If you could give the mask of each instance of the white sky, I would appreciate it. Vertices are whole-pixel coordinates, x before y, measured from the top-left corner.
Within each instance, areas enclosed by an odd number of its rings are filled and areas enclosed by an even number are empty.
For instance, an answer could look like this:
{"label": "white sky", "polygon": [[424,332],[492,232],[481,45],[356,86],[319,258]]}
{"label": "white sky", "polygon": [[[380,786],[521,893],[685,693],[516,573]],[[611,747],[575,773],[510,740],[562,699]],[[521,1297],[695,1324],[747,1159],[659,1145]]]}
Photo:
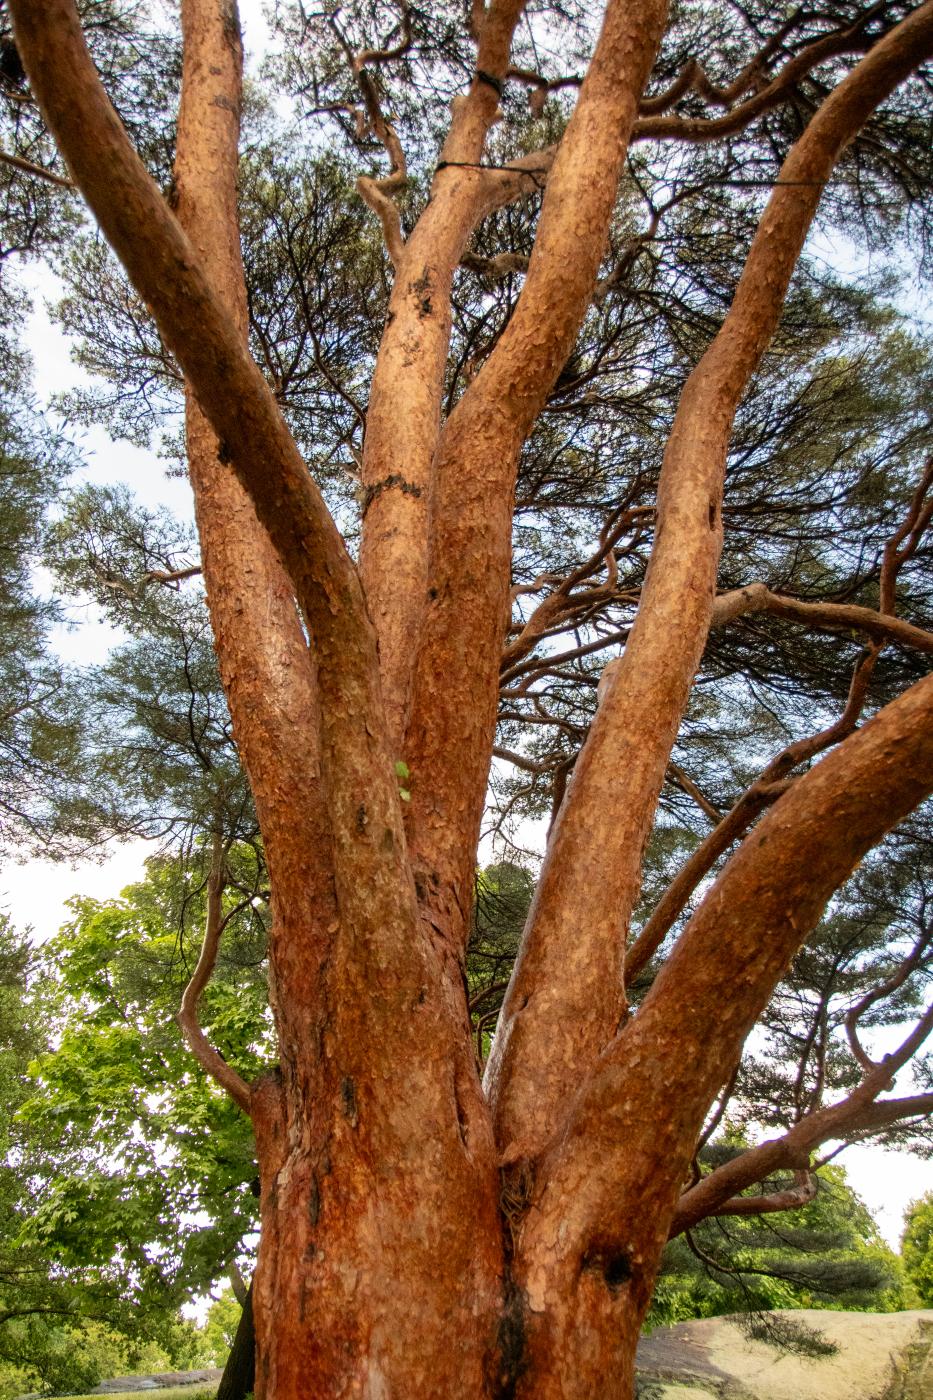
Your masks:
{"label": "white sky", "polygon": [[[145,857],[153,847],[143,841],[111,846],[104,860],[72,866],[34,859],[18,864],[8,861],[0,869],[0,907],[8,910],[19,929],[31,928],[37,941],[53,935],[69,915],[64,902],[74,894],[108,899],[142,876]],[[866,1145],[847,1149],[838,1160],[846,1168],[852,1185],[873,1213],[884,1236],[897,1249],[905,1208],[910,1201],[933,1189],[933,1163]],[[164,504],[180,515],[191,515],[190,489],[184,480],[166,478],[164,462],[126,443],[113,444],[101,428],[82,435],[79,442],[87,465],[80,479],[98,482],[125,482],[148,505]],[[71,361],[68,341],[50,321],[42,302],[56,297],[56,280],[42,269],[30,269],[29,282],[35,293],[35,307],[24,336],[35,359],[37,395],[42,402],[86,378]],[[111,630],[86,614],[70,632],[59,629],[55,642],[65,659],[86,662],[102,659],[113,639]],[[262,0],[239,0],[247,48],[255,52],[263,47],[267,33],[261,12]]]}

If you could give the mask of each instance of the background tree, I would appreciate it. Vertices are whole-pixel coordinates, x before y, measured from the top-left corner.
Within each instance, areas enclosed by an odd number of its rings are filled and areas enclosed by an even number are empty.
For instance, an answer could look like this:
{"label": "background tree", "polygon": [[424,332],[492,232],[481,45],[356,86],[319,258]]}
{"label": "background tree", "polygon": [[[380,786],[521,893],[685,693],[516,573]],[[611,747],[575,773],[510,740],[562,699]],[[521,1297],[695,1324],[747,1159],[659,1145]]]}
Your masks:
{"label": "background tree", "polygon": [[72,453],[43,423],[29,401],[29,363],[0,328],[0,496],[0,622],[5,640],[0,657],[0,759],[0,839],[6,847],[25,830],[35,835],[46,822],[50,805],[46,793],[51,776],[66,773],[73,764],[78,741],[75,718],[62,703],[63,673],[47,645],[48,632],[58,610],[39,596],[32,574],[40,559],[46,514],[72,464]]}
{"label": "background tree", "polygon": [[[851,1190],[839,1166],[820,1168],[817,1193],[806,1205],[777,1214],[708,1220],[671,1242],[664,1254],[649,1319],[653,1324],[674,1323],[690,1317],[748,1313],[752,1330],[768,1336],[768,1310],[831,1307],[875,1311],[894,1310],[905,1305],[903,1280],[896,1255],[883,1243],[868,1212]],[[709,1150],[704,1163],[708,1170],[737,1154],[736,1143],[720,1142]],[[811,1339],[804,1333],[804,1346]]]}
{"label": "background tree", "polygon": [[[248,1126],[187,1055],[175,1015],[196,961],[205,922],[210,872],[209,853],[201,849],[192,861],[151,860],[147,879],[108,904],[76,900],[74,920],[41,950],[36,973],[48,1022],[56,1028],[56,1045],[33,1060],[31,1093],[19,1113],[31,1143],[33,1213],[27,1234],[70,1265],[86,1267],[104,1263],[125,1276],[122,1292],[128,1304],[177,1313],[178,1306],[231,1272],[239,1281],[238,1264],[250,1256],[249,1236],[256,1228],[254,1145]],[[256,862],[248,847],[227,852],[223,897],[227,949],[201,1013],[227,1060],[241,1071],[257,1072],[271,1054],[265,1003],[263,904],[260,895],[250,895]]]}
{"label": "background tree", "polygon": [[912,1204],[907,1213],[902,1245],[902,1252],[905,1270],[910,1281],[915,1288],[923,1305],[929,1307],[933,1293],[933,1203],[929,1194]]}
{"label": "background tree", "polygon": [[[111,1242],[114,1228],[102,1196],[63,1191],[57,1206],[58,1218],[73,1247],[62,1250],[51,1236],[50,1215],[42,1189],[62,1139],[62,1123],[50,1113],[43,1136],[27,1123],[30,1096],[36,1089],[29,1076],[29,1064],[48,1047],[47,1008],[29,986],[37,973],[35,953],[15,935],[5,919],[0,926],[0,1183],[0,1394],[11,1397],[36,1384],[60,1393],[93,1385],[105,1374],[134,1366],[183,1364],[197,1355],[198,1340],[192,1328],[182,1324],[168,1294],[147,1295],[141,1279],[135,1297],[127,1293],[127,1261],[90,1244],[103,1231]],[[69,1150],[75,1155],[74,1138],[69,1137]]]}
{"label": "background tree", "polygon": [[[172,185],[151,183],[98,85],[68,0],[35,9],[15,0],[16,44],[70,168],[136,288],[184,382],[187,454],[220,673],[254,802],[271,884],[270,971],[278,1070],[249,1084],[199,1030],[194,1016],[221,934],[219,882],[183,1024],[200,1063],[254,1121],[262,1184],[262,1236],[255,1289],[260,1394],[353,1393],[560,1395],[629,1392],[634,1345],[666,1239],[712,1216],[771,1212],[801,1202],[821,1143],[917,1122],[933,1105],[927,1090],[890,1096],[891,1083],[933,1027],[919,1000],[930,969],[913,885],[903,878],[884,956],[865,945],[851,1002],[816,969],[801,975],[805,1017],[828,1030],[798,1062],[800,1100],[777,1134],[703,1173],[697,1148],[728,1096],[746,1037],[839,886],[933,787],[922,589],[929,516],[928,422],[906,393],[877,414],[867,454],[845,427],[854,334],[878,338],[874,308],[797,262],[818,208],[872,242],[908,236],[927,246],[926,61],[933,47],[931,7],[782,13],[622,6],[551,13],[497,1],[471,12],[283,10],[294,98],[345,136],[368,167],[357,186],[380,226],[394,274],[365,399],[337,347],[278,328],[269,344],[297,344],[341,406],[332,438],[309,454],[332,503],[329,512],[282,414],[301,432],[270,353],[250,359],[251,298],[240,255],[236,189],[241,57],[231,11],[206,0],[184,4],[182,87]],[[537,726],[568,733],[567,747],[547,765],[555,821],[480,1090],[464,972],[475,865],[504,674],[506,760],[526,772]],[[553,681],[597,689],[576,661],[622,648],[584,722],[549,706]],[[712,798],[673,746],[691,731],[723,790]],[[674,876],[637,923],[643,851],[656,826],[649,876]],[[863,1027],[904,1022],[896,1047],[876,1061]],[[868,640],[854,659],[825,639],[842,630]],[[749,718],[749,745],[726,747],[736,714]],[[852,1065],[829,1076],[844,1029]],[[658,804],[670,773],[677,828]],[[806,442],[815,446],[798,484],[792,460]],[[698,842],[691,802],[711,823]],[[344,282],[352,310],[362,283]]]}

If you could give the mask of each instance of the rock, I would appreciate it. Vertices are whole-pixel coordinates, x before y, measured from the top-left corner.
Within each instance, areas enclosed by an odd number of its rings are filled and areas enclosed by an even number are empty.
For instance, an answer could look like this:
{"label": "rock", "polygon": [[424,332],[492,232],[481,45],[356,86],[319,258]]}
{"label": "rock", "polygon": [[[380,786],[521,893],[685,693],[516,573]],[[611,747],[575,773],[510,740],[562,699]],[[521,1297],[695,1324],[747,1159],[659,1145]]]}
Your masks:
{"label": "rock", "polygon": [[786,1353],[766,1342],[749,1339],[735,1318],[724,1317],[691,1321],[658,1330],[641,1340],[638,1348],[636,1394],[640,1400],[761,1400],[933,1400],[933,1310],[883,1314],[808,1310],[779,1314],[819,1332],[839,1349],[834,1355],[809,1357]]}
{"label": "rock", "polygon": [[198,1384],[209,1385],[217,1385],[223,1373],[221,1368],[205,1368],[199,1370],[156,1373],[149,1375],[135,1375],[112,1378],[102,1382],[89,1393],[97,1395],[105,1395],[124,1392],[137,1392]]}

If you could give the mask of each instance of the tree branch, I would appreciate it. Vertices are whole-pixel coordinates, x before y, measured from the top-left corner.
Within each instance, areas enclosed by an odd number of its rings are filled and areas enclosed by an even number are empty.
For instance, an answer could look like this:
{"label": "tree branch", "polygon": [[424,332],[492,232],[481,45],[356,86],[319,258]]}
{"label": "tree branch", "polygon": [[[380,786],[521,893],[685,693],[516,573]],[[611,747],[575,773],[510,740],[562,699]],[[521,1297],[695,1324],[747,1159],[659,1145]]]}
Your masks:
{"label": "tree branch", "polygon": [[701,809],[713,822],[718,823],[722,820],[722,814],[697,785],[675,762],[669,761],[667,775],[686,795],[690,796]]}
{"label": "tree branch", "polygon": [[769,1213],[775,1213],[804,1206],[816,1198],[818,1187],[818,1177],[808,1169],[794,1171],[795,1185],[776,1192],[753,1196],[736,1196],[724,1202],[709,1214],[716,1217],[733,1216],[758,1216]]}
{"label": "tree branch", "polygon": [[468,92],[454,101],[450,128],[431,187],[431,197],[403,247],[395,230],[397,211],[391,201],[379,205],[396,258],[396,274],[370,391],[362,466],[362,484],[370,503],[363,522],[359,564],[367,603],[379,640],[379,658],[394,756],[402,756],[408,719],[415,650],[427,588],[429,499],[450,336],[450,301],[454,273],[475,226],[487,206],[487,176],[480,166],[488,132],[498,110],[498,92],[479,73],[496,80],[505,76],[514,28],[523,12],[525,0],[493,0],[483,12],[476,71]]}
{"label": "tree branch", "polygon": [[[397,788],[385,733],[374,638],[355,567],[289,433],[272,394],[210,284],[197,255],[134,152],[96,76],[71,0],[52,0],[39,11],[22,0],[12,6],[18,44],[40,104],[79,185],[185,373],[220,442],[222,459],[238,473],[292,578],[314,643],[325,720],[323,757],[328,785],[330,822],[351,863],[361,858],[374,869],[366,894],[371,902],[375,887],[392,888],[386,928],[396,925],[403,844]],[[355,819],[362,803],[373,819],[396,833],[392,847],[365,841]]]}
{"label": "tree branch", "polygon": [[[520,449],[568,357],[593,294],[637,102],[659,42],[666,13],[666,0],[647,0],[637,16],[620,0],[611,0],[579,98],[550,170],[529,269],[515,310],[498,342],[448,419],[436,452],[428,601],[416,667],[406,757],[413,771],[431,772],[432,784],[413,788],[407,829],[415,868],[431,900],[430,919],[456,949],[462,948],[467,933],[467,911],[496,719],[499,661],[508,619],[513,495]],[[457,820],[437,821],[437,812],[457,813]]]}
{"label": "tree branch", "polygon": [[75,186],[72,181],[30,161],[0,150],[0,162],[15,169],[72,192],[75,192]]}
{"label": "tree branch", "polygon": [[227,850],[222,834],[219,830],[212,835],[211,856],[207,890],[207,911],[204,936],[198,962],[183,995],[176,1020],[192,1053],[206,1073],[218,1083],[245,1113],[250,1114],[251,1088],[209,1042],[198,1020],[198,1005],[202,994],[210,980],[215,966],[223,923],[222,900],[224,885],[224,867]]}
{"label": "tree branch", "polygon": [[785,619],[823,630],[855,630],[864,632],[877,642],[893,642],[929,654],[933,653],[933,634],[898,618],[859,605],[804,602],[771,592],[764,583],[754,583],[718,597],[714,605],[710,627],[720,627],[737,618],[761,612],[768,612]]}
{"label": "tree branch", "polygon": [[925,954],[933,939],[933,927],[924,930],[907,957],[903,959],[892,975],[857,1001],[846,1014],[844,1023],[848,1041],[854,1057],[865,1071],[874,1070],[878,1065],[864,1050],[859,1039],[857,1029],[859,1021],[866,1011],[898,990],[923,963]]}
{"label": "tree branch", "polygon": [[694,92],[715,105],[728,106],[754,87],[758,86],[768,63],[799,21],[802,12],[799,6],[743,68],[733,82],[724,88],[713,83],[697,59],[689,58],[675,80],[664,92],[642,100],[639,110],[642,117],[661,115],[690,92]]}
{"label": "tree branch", "polygon": [[769,1140],[751,1149],[709,1174],[680,1198],[670,1228],[671,1238],[710,1216],[719,1214],[721,1205],[734,1198],[735,1194],[782,1170],[805,1166],[813,1150],[826,1141],[879,1132],[898,1123],[933,1113],[933,1092],[897,1099],[875,1099],[890,1080],[890,1074],[880,1066],[870,1084],[865,1080],[859,1088],[839,1103],[807,1115],[782,1137]]}
{"label": "tree branch", "polygon": [[[574,780],[555,825],[486,1075],[501,1147],[533,1154],[548,1139],[584,1066],[593,1064],[624,1017],[624,939],[640,887],[642,857],[669,760],[709,631],[722,538],[721,505],[728,445],[739,401],[777,326],[790,279],[825,185],[846,147],[880,102],[933,50],[933,4],[929,0],[881,40],[826,99],[788,155],[758,226],[729,313],[684,388],[662,464],[654,548],[634,626],[575,768]],[[626,803],[618,803],[618,774],[626,774]],[[650,713],[653,726],[646,736],[644,718]]]}
{"label": "tree branch", "polygon": [[[710,833],[679,870],[629,951],[626,960],[626,984],[631,986],[660,946],[694,892],[722,854],[749,829],[760,813],[786,791],[789,773],[849,735],[860,719],[879,652],[887,637],[880,638],[855,663],[845,708],[837,721],[818,733],[788,746],[772,760],[741,797],[716,829]],[[893,613],[898,568],[914,553],[933,512],[933,501],[925,503],[925,497],[933,481],[933,461],[929,462],[913,495],[905,520],[884,547],[880,584],[881,607],[887,610],[889,621],[902,626]],[[711,626],[721,626],[740,614],[746,591],[741,589],[715,599]],[[873,626],[879,615],[869,610],[859,610]],[[754,590],[765,585],[751,585]]]}
{"label": "tree branch", "polygon": [[[335,922],[332,870],[333,847],[321,778],[320,713],[315,666],[295,602],[293,585],[245,486],[230,469],[223,446],[205,414],[200,391],[186,380],[186,445],[214,643],[238,747],[250,783],[270,870],[277,869],[290,843],[299,840],[314,854],[293,877],[289,905],[275,904],[269,932],[269,953],[273,976],[285,977],[289,928],[300,919],[300,936],[310,949],[327,944],[326,928]],[[183,67],[174,174],[178,222],[201,253],[204,274],[231,320],[241,349],[247,346],[248,306],[239,235],[237,181],[242,83],[242,49],[229,6],[216,0],[184,0],[182,7]],[[313,934],[306,917],[292,912],[302,908],[318,910]],[[279,1035],[286,1039],[297,1033],[279,1024]]]}
{"label": "tree branch", "polygon": [[[543,1291],[573,1286],[590,1251],[623,1260],[640,1308],[647,1305],[655,1272],[673,1221],[682,1229],[750,1185],[742,1180],[687,1215],[683,1204],[700,1200],[706,1181],[678,1200],[709,1105],[739,1057],[742,1045],[792,958],[818,921],[830,897],[866,852],[933,790],[933,677],[927,677],[890,704],[801,778],[764,818],[727,865],[687,927],[635,1015],[626,1021],[561,1114],[549,1143],[534,1162],[535,1184],[513,1264],[516,1285],[528,1289],[532,1319]],[[863,1089],[862,1109],[891,1080],[890,1065]],[[575,1346],[566,1324],[553,1339],[555,1309],[545,1310],[553,1344]],[[807,1143],[799,1132],[797,1169],[807,1168]],[[766,1162],[751,1180],[765,1180],[773,1168]],[[641,1222],[632,1245],[632,1218]]]}
{"label": "tree branch", "polygon": [[[742,130],[758,117],[781,103],[807,74],[820,64],[845,54],[870,52],[872,42],[864,37],[864,27],[878,10],[877,6],[863,14],[850,26],[843,30],[817,39],[788,61],[770,82],[730,112],[719,118],[683,118],[649,115],[640,117],[633,130],[633,141],[674,139],[694,143],[706,143]],[[712,99],[724,106],[730,99],[731,89],[717,89],[710,86],[706,95],[715,94]],[[681,96],[685,95],[695,81],[700,81],[701,67],[696,64]],[[743,76],[740,92],[748,88]]]}

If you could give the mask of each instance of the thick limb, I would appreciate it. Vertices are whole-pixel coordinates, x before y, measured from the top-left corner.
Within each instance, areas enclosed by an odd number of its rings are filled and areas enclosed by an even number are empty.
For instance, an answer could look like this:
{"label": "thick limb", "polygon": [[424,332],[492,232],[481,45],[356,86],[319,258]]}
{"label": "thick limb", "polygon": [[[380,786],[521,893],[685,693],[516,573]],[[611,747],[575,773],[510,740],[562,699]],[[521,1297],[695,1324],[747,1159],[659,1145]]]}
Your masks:
{"label": "thick limb", "polygon": [[[527,1301],[529,1376],[581,1372],[591,1390],[561,1391],[557,1383],[527,1390],[528,1396],[626,1394],[602,1388],[601,1376],[626,1363],[626,1343],[641,1323],[703,1118],[782,973],[821,915],[827,901],[868,849],[933,790],[933,681],[933,676],[918,683],[806,774],[769,812],[732,858],[682,935],[641,1007],[604,1053],[566,1113],[560,1129],[537,1165],[530,1207],[518,1234],[515,1273]],[[862,1117],[884,1107],[872,1103],[881,1083],[872,1086]],[[890,1079],[891,1065],[878,1075]]]}
{"label": "thick limb", "polygon": [[[759,226],[729,312],[722,327],[685,386],[662,464],[655,543],[637,617],[621,660],[576,766],[574,782],[555,826],[486,1076],[495,1107],[499,1145],[512,1156],[534,1156],[553,1131],[562,1106],[581,1072],[611,1039],[624,1013],[624,949],[631,912],[640,887],[640,866],[660,790],[711,622],[722,537],[721,507],[727,447],[738,402],[778,323],[789,282],[824,185],[843,152],[873,110],[933,46],[933,5],[927,4],[887,35],[826,100],[787,157]],[[653,725],[646,735],[644,720],[650,713]]]}

